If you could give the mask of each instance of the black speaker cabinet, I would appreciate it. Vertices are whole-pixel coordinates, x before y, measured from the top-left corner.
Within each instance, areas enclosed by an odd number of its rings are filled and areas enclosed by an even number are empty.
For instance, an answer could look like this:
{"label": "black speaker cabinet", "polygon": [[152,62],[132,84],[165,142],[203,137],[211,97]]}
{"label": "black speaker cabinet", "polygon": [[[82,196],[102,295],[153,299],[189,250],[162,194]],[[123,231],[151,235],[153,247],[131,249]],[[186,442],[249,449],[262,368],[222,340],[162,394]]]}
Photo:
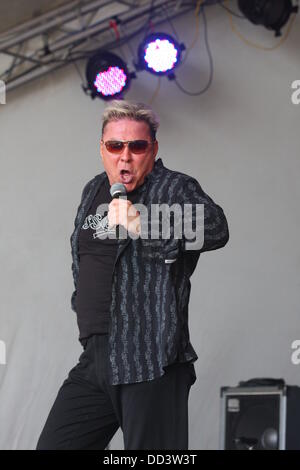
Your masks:
{"label": "black speaker cabinet", "polygon": [[227,450],[300,450],[300,387],[286,385],[283,379],[263,379],[259,378],[239,383],[238,387],[221,387],[221,414],[220,437],[220,449]]}

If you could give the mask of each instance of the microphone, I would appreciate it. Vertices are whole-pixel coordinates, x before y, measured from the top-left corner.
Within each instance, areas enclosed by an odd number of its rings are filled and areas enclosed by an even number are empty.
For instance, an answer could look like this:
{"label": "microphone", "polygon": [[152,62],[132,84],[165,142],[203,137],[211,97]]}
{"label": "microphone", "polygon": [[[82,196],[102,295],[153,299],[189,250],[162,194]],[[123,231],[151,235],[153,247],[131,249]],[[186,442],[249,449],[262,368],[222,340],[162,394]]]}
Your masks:
{"label": "microphone", "polygon": [[127,193],[125,185],[121,183],[113,183],[110,189],[110,193],[113,199],[115,198],[119,198],[121,196],[126,196]]}
{"label": "microphone", "polygon": [[[127,191],[125,185],[121,183],[114,183],[110,188],[110,194],[112,198],[113,199],[121,197],[121,198],[127,195]],[[116,228],[116,238],[119,239],[119,225],[117,225]]]}

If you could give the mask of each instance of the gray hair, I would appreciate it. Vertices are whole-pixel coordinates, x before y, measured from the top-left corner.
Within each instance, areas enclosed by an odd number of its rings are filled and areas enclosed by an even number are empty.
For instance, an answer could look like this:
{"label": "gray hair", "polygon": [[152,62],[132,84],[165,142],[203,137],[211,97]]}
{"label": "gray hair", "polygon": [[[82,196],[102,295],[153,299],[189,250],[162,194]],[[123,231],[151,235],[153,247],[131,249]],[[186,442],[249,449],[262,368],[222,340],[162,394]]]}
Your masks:
{"label": "gray hair", "polygon": [[151,107],[143,103],[135,103],[123,100],[112,100],[105,110],[102,116],[102,137],[104,132],[105,127],[109,122],[113,121],[117,121],[123,119],[127,119],[137,121],[143,121],[147,123],[149,127],[150,133],[152,140],[156,140],[156,133],[159,126],[159,118],[154,112]]}

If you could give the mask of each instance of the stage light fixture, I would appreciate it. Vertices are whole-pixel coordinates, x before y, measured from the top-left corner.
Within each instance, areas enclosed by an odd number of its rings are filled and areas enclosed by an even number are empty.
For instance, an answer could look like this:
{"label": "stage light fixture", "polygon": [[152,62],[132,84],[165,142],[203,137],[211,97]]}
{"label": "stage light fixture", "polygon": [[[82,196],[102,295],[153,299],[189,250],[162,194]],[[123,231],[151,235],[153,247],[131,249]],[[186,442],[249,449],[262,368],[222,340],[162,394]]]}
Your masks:
{"label": "stage light fixture", "polygon": [[93,98],[98,97],[105,100],[115,99],[122,96],[123,93],[129,86],[131,76],[124,61],[119,57],[113,53],[99,51],[89,58],[86,68],[86,75],[87,83],[90,95]]}
{"label": "stage light fixture", "polygon": [[240,10],[249,21],[257,25],[262,25],[267,29],[275,31],[275,36],[281,36],[281,29],[287,22],[291,14],[298,11],[298,7],[293,5],[291,0],[238,0],[238,5]]}
{"label": "stage light fixture", "polygon": [[169,74],[173,69],[179,65],[181,58],[181,52],[185,48],[183,44],[180,44],[169,35],[164,33],[154,33],[147,36],[140,45],[138,51],[139,62],[138,67],[139,69],[148,71],[153,74],[160,75]]}

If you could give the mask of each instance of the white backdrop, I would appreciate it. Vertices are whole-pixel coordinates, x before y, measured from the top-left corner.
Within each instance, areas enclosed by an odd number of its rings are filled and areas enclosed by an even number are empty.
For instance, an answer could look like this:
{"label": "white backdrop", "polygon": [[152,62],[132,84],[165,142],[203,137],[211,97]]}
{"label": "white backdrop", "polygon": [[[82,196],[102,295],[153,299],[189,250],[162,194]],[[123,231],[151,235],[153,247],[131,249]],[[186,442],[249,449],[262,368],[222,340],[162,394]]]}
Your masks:
{"label": "white backdrop", "polygon": [[[288,384],[300,384],[300,367],[291,363],[291,342],[300,337],[299,314],[300,281],[299,214],[299,135],[300,107],[291,103],[291,83],[300,77],[299,57],[300,23],[298,16],[289,38],[279,49],[269,52],[245,46],[231,31],[226,14],[220,7],[208,8],[209,37],[215,68],[213,84],[203,96],[190,97],[181,93],[172,82],[162,78],[160,90],[153,104],[161,119],[159,134],[160,155],[166,166],[195,176],[205,191],[223,208],[229,222],[230,240],[223,250],[203,254],[193,275],[190,308],[191,341],[200,358],[196,363],[197,380],[190,391],[190,449],[214,449],[218,447],[219,419],[219,389],[256,376],[283,377]],[[0,449],[34,449],[39,435],[60,386],[81,353],[75,316],[70,307],[70,297],[73,290],[69,239],[82,189],[87,180],[103,171],[98,147],[104,103],[99,100],[92,101],[81,92],[80,78],[71,66],[7,94],[7,104],[0,106],[1,158],[1,292],[0,339],[6,343],[6,364],[0,364]],[[202,33],[185,64],[177,73],[178,80],[188,89],[196,91],[206,83],[209,68]],[[149,102],[157,84],[157,78],[143,71],[133,83],[125,98]],[[262,44],[271,45],[275,40],[272,34],[245,21],[235,20],[244,34]],[[174,21],[182,41],[189,45],[196,33],[192,14]],[[111,443],[111,449],[123,449],[122,433],[118,431]],[[128,59],[130,50],[124,47]],[[170,32],[168,24],[163,29]]]}

